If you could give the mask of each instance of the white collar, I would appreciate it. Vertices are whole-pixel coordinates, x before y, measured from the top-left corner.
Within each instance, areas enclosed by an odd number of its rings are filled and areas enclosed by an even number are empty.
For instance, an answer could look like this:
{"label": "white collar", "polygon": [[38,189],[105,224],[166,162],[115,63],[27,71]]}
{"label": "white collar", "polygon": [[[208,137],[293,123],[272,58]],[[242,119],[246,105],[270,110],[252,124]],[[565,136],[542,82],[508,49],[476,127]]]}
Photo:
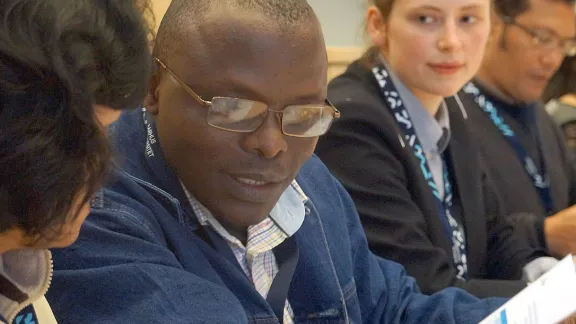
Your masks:
{"label": "white collar", "polygon": [[[291,184],[283,193],[269,215],[269,218],[273,220],[276,225],[288,236],[294,235],[303,224],[306,213],[305,204],[309,199],[295,180]],[[202,226],[209,224],[218,232],[225,236],[231,236],[223,227],[207,208],[198,201],[186,188],[181,181],[182,186],[191,205],[195,215]]]}
{"label": "white collar", "polygon": [[11,323],[13,319],[21,309],[42,297],[46,292],[50,285],[53,271],[51,254],[49,250],[39,249],[24,249],[20,250],[11,251],[0,254],[0,274],[10,281],[20,290],[28,295],[28,300],[22,303],[15,302],[0,294],[0,313]]}

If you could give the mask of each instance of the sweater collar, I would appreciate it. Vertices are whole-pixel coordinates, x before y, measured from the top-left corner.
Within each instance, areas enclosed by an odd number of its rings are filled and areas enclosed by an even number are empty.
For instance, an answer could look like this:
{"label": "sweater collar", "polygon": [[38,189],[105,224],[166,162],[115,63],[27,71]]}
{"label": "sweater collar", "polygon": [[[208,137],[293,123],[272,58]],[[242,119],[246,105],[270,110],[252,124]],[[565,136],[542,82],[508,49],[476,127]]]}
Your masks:
{"label": "sweater collar", "polygon": [[14,316],[23,308],[37,300],[45,294],[50,284],[53,270],[51,253],[47,250],[30,249],[14,250],[0,254],[0,314],[11,322]]}

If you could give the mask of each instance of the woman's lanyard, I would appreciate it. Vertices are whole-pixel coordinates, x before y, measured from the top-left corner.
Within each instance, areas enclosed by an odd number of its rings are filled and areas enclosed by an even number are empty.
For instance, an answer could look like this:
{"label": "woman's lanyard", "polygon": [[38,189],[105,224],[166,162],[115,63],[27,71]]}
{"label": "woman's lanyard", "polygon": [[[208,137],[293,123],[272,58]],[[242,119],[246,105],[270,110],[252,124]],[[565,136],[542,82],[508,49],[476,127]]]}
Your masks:
{"label": "woman's lanyard", "polygon": [[377,66],[372,69],[375,78],[387,103],[399,126],[403,132],[407,141],[410,145],[417,160],[418,160],[422,173],[434,196],[437,210],[442,222],[447,237],[451,238],[452,244],[452,252],[455,266],[457,270],[457,277],[463,280],[467,280],[467,264],[465,234],[462,227],[454,218],[451,213],[452,205],[452,188],[450,183],[449,170],[443,158],[444,198],[441,197],[419,140],[409,114],[404,105],[392,81],[388,72],[384,66]]}
{"label": "woman's lanyard", "polygon": [[520,142],[515,133],[505,122],[498,112],[495,105],[484,96],[479,89],[474,84],[470,82],[463,89],[464,92],[473,96],[474,100],[487,115],[514,150],[519,160],[523,165],[526,173],[532,181],[534,187],[538,192],[542,203],[548,215],[554,214],[554,209],[553,200],[551,195],[549,179],[543,167],[539,169]]}

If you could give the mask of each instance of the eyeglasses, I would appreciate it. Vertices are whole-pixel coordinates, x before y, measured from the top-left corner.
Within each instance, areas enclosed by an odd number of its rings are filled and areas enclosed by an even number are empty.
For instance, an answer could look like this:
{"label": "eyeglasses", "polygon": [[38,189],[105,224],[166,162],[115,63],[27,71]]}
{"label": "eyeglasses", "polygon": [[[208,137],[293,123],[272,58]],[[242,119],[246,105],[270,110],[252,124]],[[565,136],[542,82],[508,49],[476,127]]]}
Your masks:
{"label": "eyeglasses", "polygon": [[238,132],[253,132],[263,123],[268,113],[271,112],[280,115],[281,129],[284,135],[296,137],[317,137],[326,133],[334,120],[340,118],[340,112],[326,99],[324,104],[289,105],[283,110],[274,110],[269,108],[267,104],[257,101],[228,97],[214,97],[209,101],[204,100],[187,85],[159,59],[155,58],[159,65],[173,77],[195,101],[208,109],[207,122],[210,126],[227,131]]}
{"label": "eyeglasses", "polygon": [[552,49],[561,48],[566,56],[572,57],[576,55],[576,39],[562,39],[552,32],[545,29],[540,29],[530,28],[519,23],[513,18],[506,15],[503,19],[504,23],[508,25],[513,25],[518,27],[525,32],[531,36],[533,44],[539,46],[543,48]]}

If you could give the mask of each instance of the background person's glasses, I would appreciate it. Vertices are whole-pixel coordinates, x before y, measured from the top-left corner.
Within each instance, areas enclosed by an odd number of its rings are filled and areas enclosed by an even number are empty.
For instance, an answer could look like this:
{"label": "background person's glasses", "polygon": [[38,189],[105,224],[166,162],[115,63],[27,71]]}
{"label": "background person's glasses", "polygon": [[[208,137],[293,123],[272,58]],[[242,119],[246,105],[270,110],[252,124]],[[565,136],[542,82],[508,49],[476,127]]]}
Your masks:
{"label": "background person's glasses", "polygon": [[533,44],[542,47],[542,48],[553,49],[561,48],[566,56],[572,57],[576,55],[576,39],[562,39],[557,35],[551,31],[545,29],[541,29],[531,28],[523,25],[519,23],[513,18],[505,15],[502,19],[506,25],[511,25],[515,26],[519,28],[531,36]]}
{"label": "background person's glasses", "polygon": [[315,104],[293,105],[288,106],[283,110],[275,110],[269,109],[268,105],[261,102],[244,99],[225,97],[213,97],[211,101],[207,101],[203,99],[197,94],[173,72],[160,60],[156,58],[157,63],[172,76],[184,89],[187,93],[191,96],[201,105],[208,108],[207,118],[207,122],[210,126],[224,130],[235,132],[253,132],[263,123],[268,113],[271,112],[280,115],[281,127],[282,131],[285,135],[297,137],[314,137],[322,135],[326,133],[334,120],[340,117],[340,112],[326,100],[324,104]]}

